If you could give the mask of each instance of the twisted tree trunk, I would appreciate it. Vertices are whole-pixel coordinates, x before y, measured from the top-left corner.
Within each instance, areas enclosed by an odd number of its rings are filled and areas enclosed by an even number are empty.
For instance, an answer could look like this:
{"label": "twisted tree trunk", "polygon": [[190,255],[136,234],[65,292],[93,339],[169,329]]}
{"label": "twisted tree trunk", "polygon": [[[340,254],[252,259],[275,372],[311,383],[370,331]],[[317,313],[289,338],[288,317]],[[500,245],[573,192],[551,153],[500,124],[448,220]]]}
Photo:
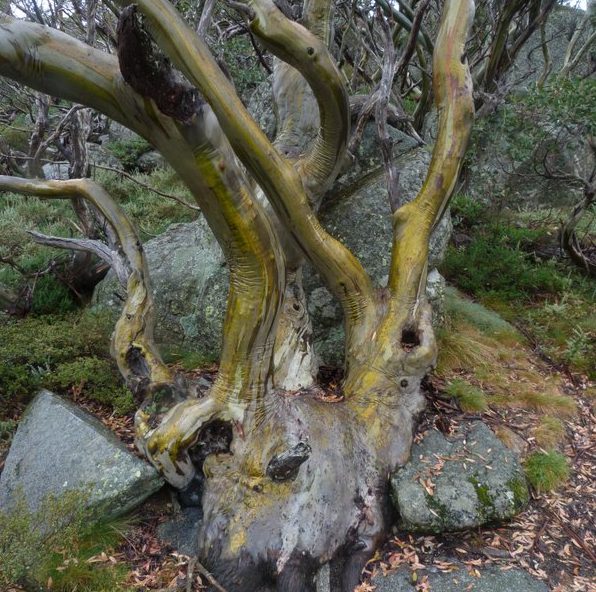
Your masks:
{"label": "twisted tree trunk", "polygon": [[[60,247],[93,252],[113,266],[128,295],[113,337],[113,352],[128,386],[146,400],[136,414],[137,445],[174,487],[183,488],[202,483],[204,520],[199,535],[200,555],[228,592],[251,592],[271,581],[283,592],[312,591],[314,571],[323,563],[337,561],[343,565],[341,591],[351,591],[388,525],[387,474],[408,459],[416,415],[424,405],[419,383],[435,362],[436,346],[425,291],[429,236],[447,204],[458,175],[473,120],[472,87],[463,51],[474,9],[472,0],[447,0],[435,49],[433,72],[435,99],[439,113],[439,131],[426,181],[415,200],[396,209],[393,215],[394,235],[388,286],[378,290],[353,254],[322,227],[315,215],[322,197],[344,164],[350,123],[349,103],[342,79],[328,51],[333,7],[329,0],[309,0],[304,7],[303,26],[286,18],[270,0],[251,0],[246,7],[253,32],[276,57],[274,92],[279,114],[278,139],[272,144],[254,122],[203,42],[165,0],[140,0],[137,6],[124,9],[120,25],[119,61],[56,31],[5,17],[0,19],[0,73],[43,91],[86,104],[132,128],[160,150],[190,189],[225,253],[231,277],[219,373],[209,393],[198,398],[196,386],[164,365],[152,340],[153,306],[146,260],[132,224],[105,191],[89,180],[35,181],[0,176],[0,189],[53,198],[82,198],[93,204],[113,227],[119,248],[114,250],[97,241],[35,236],[35,240]],[[346,334],[343,398],[328,400],[314,379],[317,370],[310,340],[310,325],[301,283],[303,261],[309,259],[343,308]],[[315,139],[302,142],[310,129]]]}

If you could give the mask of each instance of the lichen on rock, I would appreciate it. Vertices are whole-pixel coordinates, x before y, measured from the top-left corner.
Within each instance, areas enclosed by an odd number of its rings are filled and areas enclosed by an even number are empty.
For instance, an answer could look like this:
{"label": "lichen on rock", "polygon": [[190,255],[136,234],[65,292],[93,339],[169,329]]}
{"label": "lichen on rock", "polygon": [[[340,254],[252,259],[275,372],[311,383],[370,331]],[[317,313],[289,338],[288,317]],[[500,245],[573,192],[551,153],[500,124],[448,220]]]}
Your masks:
{"label": "lichen on rock", "polygon": [[454,531],[477,527],[489,523],[498,523],[512,518],[528,503],[529,495],[523,469],[515,453],[504,446],[487,426],[481,422],[469,422],[461,425],[458,433],[448,440],[436,430],[431,430],[413,447],[411,461],[396,472],[391,479],[391,494],[400,516],[401,525],[406,529],[417,532],[435,532]]}

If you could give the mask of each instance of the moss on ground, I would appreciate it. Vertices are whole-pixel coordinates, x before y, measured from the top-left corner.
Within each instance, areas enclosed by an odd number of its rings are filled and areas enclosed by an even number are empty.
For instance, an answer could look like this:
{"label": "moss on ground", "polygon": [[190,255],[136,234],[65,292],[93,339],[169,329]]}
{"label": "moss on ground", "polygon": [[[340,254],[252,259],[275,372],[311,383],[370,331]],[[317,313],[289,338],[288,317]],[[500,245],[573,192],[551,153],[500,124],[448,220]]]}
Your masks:
{"label": "moss on ground", "polygon": [[134,409],[134,401],[124,386],[109,350],[110,337],[113,326],[110,314],[87,312],[55,316],[30,317],[23,319],[4,319],[0,326],[0,419],[11,419],[16,410],[29,402],[39,388],[46,387],[51,388],[62,394],[82,394],[86,397],[112,406],[117,413],[126,413]]}

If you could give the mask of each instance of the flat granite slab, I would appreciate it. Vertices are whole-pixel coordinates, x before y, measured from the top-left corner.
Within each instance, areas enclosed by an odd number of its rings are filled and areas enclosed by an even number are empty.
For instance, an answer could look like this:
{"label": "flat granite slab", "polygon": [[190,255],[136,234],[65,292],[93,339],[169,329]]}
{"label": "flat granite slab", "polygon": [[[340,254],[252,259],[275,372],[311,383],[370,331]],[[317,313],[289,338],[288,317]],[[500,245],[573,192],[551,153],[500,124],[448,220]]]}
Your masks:
{"label": "flat granite slab", "polygon": [[31,512],[38,510],[43,500],[52,495],[57,496],[68,491],[81,491],[87,508],[92,509],[92,514],[107,519],[127,513],[162,486],[164,481],[150,464],[132,454],[116,436],[97,419],[63,398],[45,390],[40,392],[26,410],[15,435],[0,478],[0,509],[10,511],[17,501],[24,498]]}
{"label": "flat granite slab", "polygon": [[462,569],[449,573],[438,572],[434,573],[422,570],[417,572],[417,582],[412,582],[412,574],[409,567],[405,566],[385,576],[379,574],[373,578],[372,582],[375,586],[375,592],[415,592],[423,577],[427,576],[428,589],[434,592],[549,592],[546,584],[520,569],[516,568],[504,570],[494,567],[478,568],[479,577],[470,574],[463,564]]}

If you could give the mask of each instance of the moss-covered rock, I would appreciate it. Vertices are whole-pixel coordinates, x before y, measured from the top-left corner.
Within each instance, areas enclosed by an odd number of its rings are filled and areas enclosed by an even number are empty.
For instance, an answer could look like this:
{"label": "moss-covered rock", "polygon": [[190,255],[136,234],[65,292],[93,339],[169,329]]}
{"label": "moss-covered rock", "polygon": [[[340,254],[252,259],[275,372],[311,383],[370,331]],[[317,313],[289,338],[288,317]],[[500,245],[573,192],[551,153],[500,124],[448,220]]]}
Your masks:
{"label": "moss-covered rock", "polygon": [[413,447],[411,461],[395,473],[391,480],[391,494],[400,516],[401,525],[406,529],[418,532],[436,532],[453,531],[476,527],[489,523],[498,523],[511,518],[527,505],[529,496],[523,469],[515,453],[505,447],[485,424],[478,422],[463,423],[459,432],[451,439],[445,438],[440,432],[433,430],[427,432],[421,442]]}

